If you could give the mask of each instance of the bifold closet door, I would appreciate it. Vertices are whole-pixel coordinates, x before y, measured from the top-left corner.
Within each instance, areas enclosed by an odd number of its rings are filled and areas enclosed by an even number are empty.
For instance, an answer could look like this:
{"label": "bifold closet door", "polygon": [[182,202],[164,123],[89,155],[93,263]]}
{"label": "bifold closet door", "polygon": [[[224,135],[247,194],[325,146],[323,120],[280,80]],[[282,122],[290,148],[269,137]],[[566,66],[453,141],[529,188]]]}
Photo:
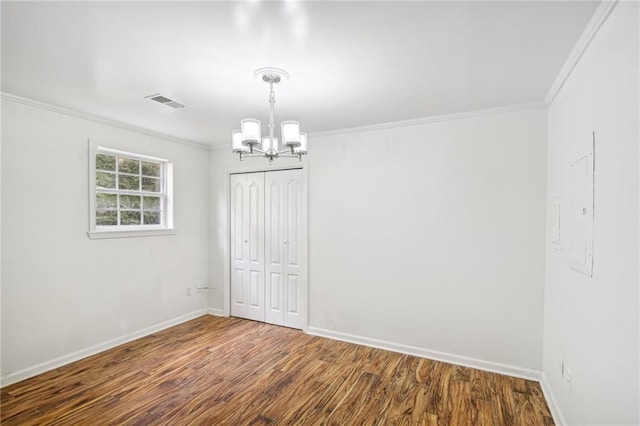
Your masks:
{"label": "bifold closet door", "polygon": [[302,170],[296,169],[265,173],[265,239],[266,243],[265,258],[266,262],[265,275],[265,322],[299,329],[303,328],[303,316],[305,295],[301,263],[303,255],[304,246],[301,240],[302,232]]}
{"label": "bifold closet door", "polygon": [[264,235],[265,208],[264,201],[264,172],[257,173],[230,175],[231,271],[231,315],[244,318],[261,321],[265,321],[265,291],[264,280],[265,276]]}

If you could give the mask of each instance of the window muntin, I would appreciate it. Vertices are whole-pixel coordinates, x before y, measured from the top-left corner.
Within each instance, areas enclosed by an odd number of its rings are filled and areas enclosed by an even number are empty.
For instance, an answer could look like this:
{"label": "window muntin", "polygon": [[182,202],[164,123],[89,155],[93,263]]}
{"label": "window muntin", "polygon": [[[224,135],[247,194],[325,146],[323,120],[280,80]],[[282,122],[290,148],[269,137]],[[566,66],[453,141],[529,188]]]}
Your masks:
{"label": "window muntin", "polygon": [[95,157],[95,220],[96,230],[105,230],[150,229],[167,228],[167,161],[148,158],[134,154],[115,152],[98,148]]}

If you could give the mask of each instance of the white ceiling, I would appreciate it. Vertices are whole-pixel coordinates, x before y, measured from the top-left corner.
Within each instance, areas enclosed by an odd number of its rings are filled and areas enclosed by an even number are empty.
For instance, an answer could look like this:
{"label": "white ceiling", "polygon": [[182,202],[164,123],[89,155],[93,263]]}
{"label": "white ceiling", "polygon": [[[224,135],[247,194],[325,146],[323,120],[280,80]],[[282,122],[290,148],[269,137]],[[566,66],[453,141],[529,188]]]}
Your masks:
{"label": "white ceiling", "polygon": [[[2,91],[127,123],[184,139],[209,144],[229,143],[231,129],[237,128],[242,117],[256,117],[266,122],[268,113],[268,86],[252,77],[256,67],[281,66],[291,74],[290,82],[276,89],[276,120],[293,119],[301,121],[302,129],[310,133],[496,107],[542,101],[597,6],[598,2],[556,1],[520,2],[294,2],[2,2]],[[188,105],[184,110],[174,110],[143,98],[158,92]]]}

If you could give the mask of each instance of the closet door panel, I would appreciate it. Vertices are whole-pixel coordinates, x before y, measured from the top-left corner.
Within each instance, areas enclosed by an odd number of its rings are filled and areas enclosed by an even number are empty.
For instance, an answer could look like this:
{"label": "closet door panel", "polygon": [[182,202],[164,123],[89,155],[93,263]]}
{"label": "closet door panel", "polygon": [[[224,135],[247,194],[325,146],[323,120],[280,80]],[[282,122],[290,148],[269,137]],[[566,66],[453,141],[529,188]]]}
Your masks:
{"label": "closet door panel", "polygon": [[266,236],[269,248],[268,250],[270,263],[275,266],[281,266],[282,249],[281,244],[282,244],[281,231],[282,227],[281,208],[281,182],[272,174],[266,175],[267,185],[266,213],[267,213],[266,221],[268,225]]}
{"label": "closet door panel", "polygon": [[230,226],[231,232],[231,252],[233,253],[232,268],[234,272],[231,276],[231,315],[260,321],[264,321],[264,177],[264,173],[236,174],[230,176],[231,196]]}
{"label": "closet door panel", "polygon": [[287,178],[287,197],[285,201],[287,210],[286,225],[286,233],[287,257],[287,267],[295,268],[299,266],[299,258],[300,254],[299,249],[300,241],[299,243],[300,219],[299,213],[300,207],[300,196],[301,188],[299,177],[293,174]]}
{"label": "closet door panel", "polygon": [[[267,304],[267,309],[273,312],[282,313],[282,307],[281,300],[282,302],[281,291],[282,287],[281,280],[281,273],[270,273],[269,292],[269,301]],[[283,317],[280,314],[279,317]],[[279,323],[283,323],[280,320]]]}
{"label": "closet door panel", "polygon": [[299,277],[296,275],[291,275],[291,274],[287,276],[288,281],[287,290],[287,314],[292,315],[299,315],[300,313]]}
{"label": "closet door panel", "polygon": [[260,279],[260,275],[259,271],[250,271],[249,290],[250,297],[249,298],[251,308],[260,308],[260,287],[263,287]]}
{"label": "closet door panel", "polygon": [[301,263],[303,254],[302,230],[303,223],[301,214],[303,210],[302,175],[301,170],[290,170],[283,172],[283,183],[285,188],[283,202],[284,218],[285,222],[284,229],[284,279],[286,283],[286,288],[284,320],[284,325],[289,327],[298,328],[303,328],[304,302],[305,294],[303,290],[304,278]]}
{"label": "closet door panel", "polygon": [[235,269],[232,276],[232,315],[236,315],[240,312],[239,310],[245,307],[244,286],[244,277],[245,273],[244,269]]}
{"label": "closet door panel", "polygon": [[250,259],[252,264],[259,265],[263,259],[263,252],[262,247],[264,241],[261,234],[263,230],[261,224],[264,214],[264,209],[262,201],[263,196],[261,186],[261,182],[256,179],[251,179],[254,176],[249,176],[251,180],[248,185],[248,201],[249,229],[250,237],[249,235]]}
{"label": "closet door panel", "polygon": [[247,267],[250,272],[246,281],[246,293],[249,299],[247,318],[259,321],[264,321],[265,300],[264,282],[265,272],[264,263],[265,259],[264,252],[264,173],[260,172],[246,174],[247,184],[247,198],[246,203],[248,208],[245,209],[247,228],[246,251],[249,255]]}
{"label": "closet door panel", "polygon": [[244,214],[243,216],[245,193],[246,179],[240,175],[230,175],[230,192],[231,196],[230,205],[230,217],[232,265],[231,284],[231,315],[242,317],[246,317],[247,303],[244,290],[246,261],[244,250]]}
{"label": "closet door panel", "polygon": [[266,283],[266,306],[265,321],[272,324],[284,325],[284,292],[282,279],[283,271],[283,223],[283,205],[281,172],[267,172],[265,176],[265,221],[267,225],[265,236],[267,242],[266,259],[266,271],[268,279]]}

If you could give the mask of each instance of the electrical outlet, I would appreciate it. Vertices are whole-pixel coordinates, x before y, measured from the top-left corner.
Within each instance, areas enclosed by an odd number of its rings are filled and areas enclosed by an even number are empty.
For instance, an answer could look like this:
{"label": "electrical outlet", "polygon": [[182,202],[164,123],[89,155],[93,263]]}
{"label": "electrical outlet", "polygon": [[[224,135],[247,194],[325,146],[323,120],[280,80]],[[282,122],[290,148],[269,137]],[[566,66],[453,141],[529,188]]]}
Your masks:
{"label": "electrical outlet", "polygon": [[191,293],[191,289],[190,287],[186,287],[186,296],[191,296],[192,292]]}
{"label": "electrical outlet", "polygon": [[569,393],[571,393],[572,377],[572,373],[570,369],[569,368],[565,368],[564,373],[564,380],[567,387]]}

